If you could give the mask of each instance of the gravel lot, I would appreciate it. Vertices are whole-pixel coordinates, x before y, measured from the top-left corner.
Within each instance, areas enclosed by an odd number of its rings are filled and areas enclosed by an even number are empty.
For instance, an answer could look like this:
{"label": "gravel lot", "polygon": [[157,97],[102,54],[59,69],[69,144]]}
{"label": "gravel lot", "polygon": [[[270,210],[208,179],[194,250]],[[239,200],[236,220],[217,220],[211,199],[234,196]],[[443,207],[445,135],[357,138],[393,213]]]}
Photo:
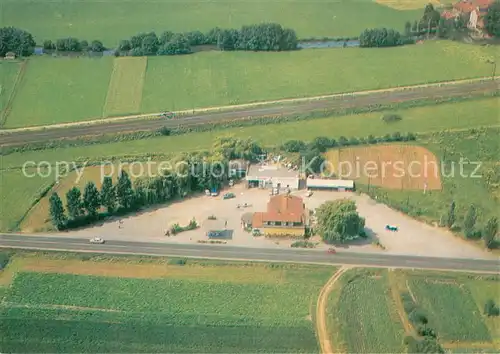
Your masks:
{"label": "gravel lot", "polygon": [[[240,221],[244,212],[265,211],[269,195],[269,190],[247,189],[241,184],[223,191],[218,197],[198,196],[157,209],[150,210],[92,227],[71,232],[72,236],[89,238],[98,236],[110,240],[127,240],[184,243],[193,243],[207,239],[203,225],[210,215],[215,215],[218,220],[227,223],[227,230],[233,230],[233,238],[226,243],[240,246],[281,248],[290,246],[293,241],[285,240],[268,239],[261,237],[253,237],[242,229]],[[316,192],[309,198],[305,198],[305,191],[297,191],[294,195],[303,196],[307,208],[312,210],[328,200],[347,198],[355,200],[361,215],[366,218],[366,225],[370,238],[353,244],[337,247],[343,251],[443,257],[464,258],[491,258],[496,257],[453,235],[447,231],[419,222],[365,196],[347,192]],[[173,224],[187,225],[193,217],[202,226],[198,229],[185,232],[169,237],[165,236],[165,231]],[[236,193],[236,199],[222,200],[222,195],[229,191]],[[390,232],[385,230],[386,223],[399,226],[399,232]],[[379,240],[385,251],[371,244],[373,240]],[[237,209],[237,205],[247,203],[250,207]],[[318,248],[327,249],[328,245],[320,244]]]}

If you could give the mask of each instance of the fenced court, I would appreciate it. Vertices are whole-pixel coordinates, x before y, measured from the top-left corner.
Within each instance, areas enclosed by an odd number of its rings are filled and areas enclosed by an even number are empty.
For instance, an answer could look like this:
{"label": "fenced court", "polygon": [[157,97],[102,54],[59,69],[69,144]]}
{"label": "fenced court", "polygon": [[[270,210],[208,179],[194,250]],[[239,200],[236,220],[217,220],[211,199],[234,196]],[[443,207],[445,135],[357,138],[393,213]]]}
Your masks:
{"label": "fenced court", "polygon": [[122,114],[130,114],[139,113],[141,105],[144,80],[147,64],[147,57],[126,57],[122,58],[115,58],[113,64],[113,68],[103,113],[104,117]]}

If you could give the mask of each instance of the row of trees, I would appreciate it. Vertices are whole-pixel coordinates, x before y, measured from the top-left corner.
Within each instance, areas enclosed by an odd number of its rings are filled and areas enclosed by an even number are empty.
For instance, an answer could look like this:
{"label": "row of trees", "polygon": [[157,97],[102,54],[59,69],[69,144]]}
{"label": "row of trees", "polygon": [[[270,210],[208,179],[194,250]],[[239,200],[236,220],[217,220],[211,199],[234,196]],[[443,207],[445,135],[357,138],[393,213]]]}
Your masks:
{"label": "row of trees", "polygon": [[359,39],[360,43],[360,47],[387,47],[398,46],[406,44],[412,44],[416,42],[410,37],[406,37],[401,35],[397,30],[384,28],[376,28],[374,29],[366,29],[360,34]]}
{"label": "row of trees", "polygon": [[63,52],[78,52],[87,51],[98,52],[102,52],[106,49],[101,41],[97,40],[93,40],[90,44],[85,40],[81,40],[71,37],[56,40],[56,42],[52,42],[51,40],[45,40],[43,43],[43,48],[46,50],[55,50]]}
{"label": "row of trees", "polygon": [[29,56],[33,54],[34,48],[36,44],[31,34],[23,30],[17,28],[11,27],[2,27],[0,30],[0,56],[3,57],[9,52],[14,52],[18,56]]}
{"label": "row of trees", "polygon": [[143,55],[166,55],[187,54],[192,52],[191,46],[211,44],[216,45],[219,50],[275,51],[280,51],[293,50],[297,48],[298,40],[295,31],[291,29],[284,28],[280,25],[275,23],[265,23],[256,25],[244,26],[239,30],[235,29],[226,29],[216,28],[212,29],[205,34],[199,31],[195,31],[184,33],[176,33],[169,31],[165,31],[159,37],[155,32],[143,33],[138,34],[127,40],[120,41],[118,48],[119,52],[134,56]]}
{"label": "row of trees", "polygon": [[483,241],[486,248],[495,248],[495,238],[498,232],[498,218],[494,216],[488,219],[486,223],[483,227],[477,227],[478,210],[474,205],[470,205],[463,219],[462,226],[459,226],[457,220],[456,203],[452,201],[446,214],[441,217],[440,224],[441,226],[445,226],[454,231],[462,230],[465,236],[470,239],[481,238]]}
{"label": "row of trees", "polygon": [[91,223],[100,218],[100,212],[104,209],[107,215],[119,214],[139,209],[146,206],[162,203],[178,198],[182,198],[191,193],[214,189],[218,189],[229,180],[229,159],[242,158],[255,161],[262,152],[262,148],[250,139],[245,140],[228,137],[221,137],[215,140],[211,154],[207,156],[189,156],[173,161],[171,170],[159,171],[157,176],[144,176],[136,178],[133,183],[125,171],[121,171],[116,184],[113,184],[111,177],[104,177],[101,189],[99,191],[94,183],[90,182],[84,187],[83,195],[78,187],[74,187],[66,193],[66,206],[57,193],[53,193],[50,198],[50,216],[53,226],[59,230],[81,226]]}

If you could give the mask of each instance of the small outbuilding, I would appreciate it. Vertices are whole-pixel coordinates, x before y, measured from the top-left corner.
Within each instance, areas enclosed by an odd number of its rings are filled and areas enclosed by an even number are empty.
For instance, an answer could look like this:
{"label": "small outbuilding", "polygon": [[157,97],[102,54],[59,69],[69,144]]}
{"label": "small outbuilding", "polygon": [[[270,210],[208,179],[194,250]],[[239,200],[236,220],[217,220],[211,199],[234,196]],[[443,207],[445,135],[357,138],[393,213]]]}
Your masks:
{"label": "small outbuilding", "polygon": [[355,185],[353,180],[329,179],[324,179],[308,178],[306,181],[306,186],[308,190],[325,190],[348,191],[355,191]]}
{"label": "small outbuilding", "polygon": [[7,52],[5,55],[5,59],[8,60],[12,60],[16,58],[16,54],[13,52]]}
{"label": "small outbuilding", "polygon": [[233,230],[227,229],[227,220],[220,220],[206,220],[203,226],[206,236],[210,239],[232,239]]}

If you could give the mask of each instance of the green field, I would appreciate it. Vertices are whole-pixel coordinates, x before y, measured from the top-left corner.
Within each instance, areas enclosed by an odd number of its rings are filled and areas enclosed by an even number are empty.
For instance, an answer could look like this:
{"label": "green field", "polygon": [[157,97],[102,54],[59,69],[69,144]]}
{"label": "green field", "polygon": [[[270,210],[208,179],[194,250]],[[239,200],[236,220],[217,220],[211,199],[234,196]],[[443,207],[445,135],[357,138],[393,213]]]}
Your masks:
{"label": "green field", "polygon": [[21,170],[14,170],[10,171],[0,171],[0,191],[1,195],[0,202],[0,230],[8,230],[15,229],[21,219],[35,201],[38,195],[51,184],[52,180],[45,179],[41,177],[28,178],[24,176]]}
{"label": "green field", "polygon": [[124,58],[116,58],[113,63],[113,69],[106,99],[104,110],[104,115],[107,116],[122,114],[132,114],[140,111],[144,79],[147,63],[147,57],[128,57]]}
{"label": "green field", "polygon": [[[134,104],[140,105],[140,112],[144,113],[246,103],[259,101],[385,88],[441,81],[488,76],[491,72],[491,67],[485,59],[494,57],[496,48],[475,46],[450,42],[431,41],[425,44],[394,48],[360,49],[320,49],[273,53],[233,52],[204,52],[186,56],[149,57],[142,92],[138,86],[133,89]],[[112,58],[76,59],[32,58],[15,100],[12,112],[7,119],[6,127],[16,127],[88,120],[102,117],[108,90],[114,91],[114,79],[109,87],[112,70]]]}
{"label": "green field", "polygon": [[[292,267],[274,269],[258,264],[258,272],[247,273],[253,268],[220,265],[220,272],[211,272],[210,267],[189,266],[169,268],[177,276],[158,279],[121,278],[86,275],[21,272],[17,274],[0,307],[0,330],[2,334],[2,351],[29,352],[37,351],[52,352],[226,352],[314,352],[318,351],[311,314],[320,289],[332,273],[332,268],[310,267]],[[196,267],[197,278],[192,276],[182,279],[183,268],[189,274],[192,267]],[[243,278],[229,279],[221,273],[244,274]],[[101,263],[100,268],[106,268],[108,263]],[[86,269],[83,262],[78,269]]]}
{"label": "green field", "polygon": [[467,289],[452,281],[446,281],[418,279],[412,279],[410,282],[411,291],[415,295],[417,302],[426,312],[431,326],[436,329],[440,339],[447,341],[491,341],[491,337],[487,328],[482,319],[481,313],[482,309],[478,307],[470,293]]}
{"label": "green field", "polygon": [[71,36],[88,40],[99,39],[109,46],[115,46],[119,40],[140,32],[153,31],[161,32],[167,30],[180,32],[194,30],[205,31],[215,27],[228,28],[263,22],[277,22],[285,26],[295,29],[299,37],[320,37],[357,36],[365,28],[386,26],[402,30],[405,22],[409,20],[413,21],[421,16],[422,10],[410,11],[399,11],[377,4],[370,0],[333,0],[305,2],[298,2],[291,0],[271,0],[267,1],[249,0],[234,0],[230,2],[222,2],[214,0],[199,1],[189,0],[182,1],[170,0],[158,0],[154,1],[132,0],[125,2],[121,0],[94,1],[78,0],[63,0],[55,2],[46,0],[0,0],[3,27],[10,25],[23,28],[31,32],[39,43],[46,39],[55,39]]}
{"label": "green field", "polygon": [[29,59],[26,72],[18,88],[11,112],[8,116],[5,126],[7,128],[79,121],[87,119],[101,118],[112,68],[113,58],[90,59],[86,58],[56,58],[46,57]]}
{"label": "green field", "polygon": [[18,76],[20,71],[21,63],[16,61],[17,62],[0,62],[0,127],[2,124],[4,115],[7,104],[12,95],[16,80]]}

